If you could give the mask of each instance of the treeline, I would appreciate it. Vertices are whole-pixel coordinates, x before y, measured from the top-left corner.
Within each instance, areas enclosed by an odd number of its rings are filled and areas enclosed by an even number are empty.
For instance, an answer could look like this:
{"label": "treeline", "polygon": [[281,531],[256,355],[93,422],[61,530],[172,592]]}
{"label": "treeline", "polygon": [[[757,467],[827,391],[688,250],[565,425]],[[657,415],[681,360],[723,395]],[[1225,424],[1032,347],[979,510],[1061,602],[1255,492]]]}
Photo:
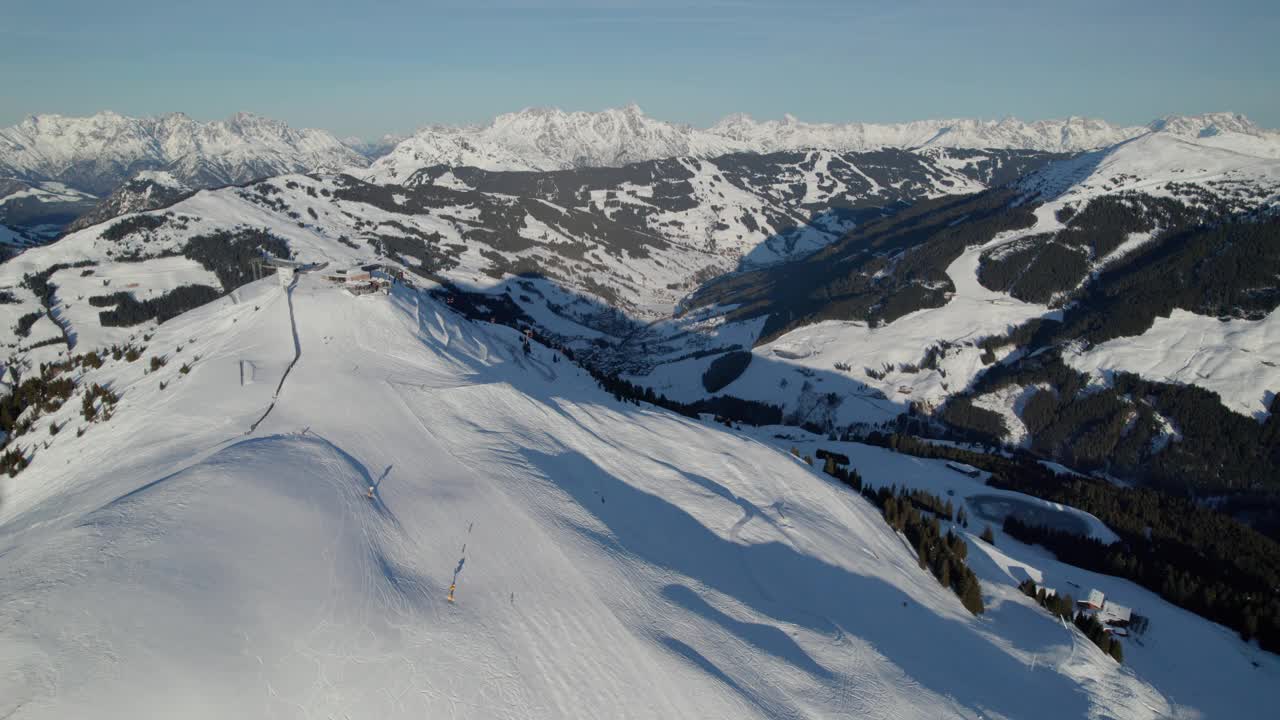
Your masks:
{"label": "treeline", "polygon": [[1058,475],[1025,452],[1012,452],[1007,456],[924,442],[917,438],[895,434],[872,433],[862,441],[920,457],[956,460],[993,473],[987,484],[1078,508],[1097,517],[1119,536],[1121,541],[1108,546],[1092,538],[1035,527],[1005,526],[1009,536],[1046,545],[1065,562],[1102,573],[1125,577],[1156,593],[1172,603],[1236,630],[1245,639],[1256,638],[1264,649],[1280,653],[1280,599],[1274,590],[1280,586],[1280,544],[1250,527],[1188,498],[1152,489],[1122,487],[1091,478]]}
{"label": "treeline", "polygon": [[953,509],[950,501],[922,490],[908,490],[904,488],[872,488],[866,485],[857,470],[839,463],[837,459],[848,457],[820,449],[817,455],[825,459],[824,472],[841,481],[881,510],[883,519],[894,529],[903,533],[916,550],[920,567],[931,571],[939,583],[953,591],[967,610],[976,615],[984,612],[980,583],[966,563],[968,548],[967,541],[950,530],[942,534],[940,519],[953,520]]}
{"label": "treeline", "polygon": [[705,390],[710,393],[717,392],[733,382],[745,371],[752,361],[753,355],[749,350],[734,350],[713,359],[702,376],[702,384]]}
{"label": "treeline", "polygon": [[654,392],[652,388],[644,387],[614,375],[604,373],[590,366],[584,365],[585,369],[593,376],[602,389],[612,394],[616,400],[637,403],[643,401],[670,410],[694,419],[701,414],[713,414],[719,420],[734,421],[756,426],[782,423],[783,412],[781,407],[760,402],[722,395],[686,403],[670,399],[663,394]]}
{"label": "treeline", "polygon": [[219,230],[212,233],[191,238],[183,249],[184,256],[197,262],[217,276],[224,292],[229,292],[253,280],[254,265],[264,251],[280,258],[287,259],[293,257],[287,241],[263,229],[253,228],[239,228],[235,230]]}
{"label": "treeline", "polygon": [[[1280,400],[1273,400],[1270,416],[1262,423],[1228,409],[1217,394],[1198,386],[1149,381],[1129,373],[1114,373],[1109,387],[1090,386],[1089,377],[1065,364],[1054,350],[1014,363],[993,366],[976,381],[971,394],[982,395],[1010,386],[1048,385],[1028,398],[1021,416],[1030,434],[1032,452],[1084,470],[1103,470],[1181,494],[1190,488],[1202,493],[1246,490],[1271,485],[1280,477]],[[994,444],[1003,443],[1005,435],[999,416],[974,406],[967,396],[956,396],[945,407],[940,417],[970,438]],[[1176,442],[1165,442],[1170,422],[1180,435]]]}
{"label": "treeline", "polygon": [[1198,230],[1228,217],[1228,208],[1222,205],[1194,206],[1172,198],[1151,196],[1144,193],[1128,192],[1091,199],[1080,210],[1065,206],[1058,211],[1058,219],[1066,225],[1062,230],[1024,238],[1015,245],[1001,248],[983,255],[977,275],[984,287],[1009,293],[1015,297],[1029,302],[1046,303],[1077,288],[1086,278],[1093,266],[1117,249],[1135,233],[1155,233],[1160,236],[1153,241],[1156,245],[1191,229]]}
{"label": "treeline", "polygon": [[1103,270],[1065,314],[1062,323],[1052,323],[1054,340],[1085,339],[1095,344],[1121,336],[1137,336],[1150,328],[1157,316],[1167,317],[1175,307],[1204,315],[1260,319],[1280,304],[1280,217],[1258,222],[1228,222],[1212,227],[1196,227],[1163,237],[1161,241],[1133,254],[1127,261]]}
{"label": "treeline", "polygon": [[939,516],[931,514],[927,518],[911,497],[920,491],[909,493],[904,489],[882,488],[874,490],[865,487],[861,493],[881,509],[885,521],[897,531],[902,532],[916,550],[920,567],[931,571],[940,584],[951,589],[960,599],[963,606],[975,616],[984,612],[980,583],[966,563],[968,548],[967,541],[949,529],[943,535]]}
{"label": "treeline", "polygon": [[23,338],[28,337],[33,326],[45,313],[37,311],[21,315],[14,326],[15,333],[18,337]]}
{"label": "treeline", "polygon": [[1057,240],[1053,234],[1042,234],[1023,239],[1014,248],[1000,248],[983,255],[978,270],[978,280],[986,288],[1008,293],[1014,297],[1029,302],[1048,304],[1057,295],[1074,289],[1089,272],[1089,256],[1085,250],[1068,246]]}
{"label": "treeline", "polygon": [[35,293],[37,297],[44,306],[49,307],[52,303],[53,294],[56,289],[49,281],[53,274],[64,269],[93,266],[98,264],[90,259],[71,263],[55,263],[38,272],[25,274],[21,284]]}
{"label": "treeline", "polygon": [[913,311],[945,305],[954,287],[945,269],[968,247],[983,244],[1000,232],[1031,227],[1036,220],[1029,205],[1012,206],[1015,194],[1005,188],[968,196],[923,199],[884,218],[869,219],[835,243],[804,258],[780,266],[725,276],[703,286],[690,300],[690,309],[718,304],[739,306],[725,315],[728,322],[766,317],[758,342],[765,343],[794,328],[828,319],[867,321],[872,324],[889,323]]}
{"label": "treeline", "polygon": [[105,327],[127,327],[154,320],[162,323],[187,311],[218,299],[222,294],[219,290],[205,285],[185,285],[174,289],[158,297],[141,300],[136,299],[132,293],[122,291],[110,295],[89,297],[89,303],[96,307],[115,307],[99,313],[99,323]]}
{"label": "treeline", "polygon": [[161,215],[151,215],[139,214],[117,221],[103,231],[100,237],[105,240],[115,242],[121,240],[134,233],[144,231],[154,231],[165,224],[167,218]]}
{"label": "treeline", "polygon": [[1044,587],[1038,587],[1032,579],[1028,578],[1018,585],[1019,590],[1053,615],[1063,620],[1070,620],[1095,645],[1118,662],[1123,662],[1123,649],[1121,641],[1107,632],[1104,626],[1095,616],[1075,611],[1074,601],[1070,595],[1049,594]]}
{"label": "treeline", "polygon": [[0,431],[3,431],[5,443],[26,433],[42,414],[56,411],[70,398],[76,387],[74,380],[64,375],[62,364],[41,364],[40,374],[14,381],[12,391],[0,399]]}
{"label": "treeline", "polygon": [[1029,484],[1001,479],[991,485],[1025,492],[1090,512],[1107,524],[1122,540],[1109,545],[1092,538],[1022,522],[1011,516],[1005,520],[1004,532],[1023,542],[1042,545],[1066,563],[1086,569],[1129,579],[1156,593],[1172,603],[1236,630],[1244,640],[1257,639],[1262,648],[1280,653],[1280,600],[1274,592],[1280,581],[1280,547],[1274,541],[1218,513],[1157,491],[1125,489],[1082,479],[1064,482],[1056,490],[1033,492]]}
{"label": "treeline", "polygon": [[[12,374],[11,391],[0,399],[0,447],[8,448],[0,455],[0,472],[14,476],[29,464],[31,458],[13,443],[18,438],[26,435],[43,415],[57,411],[71,398],[78,385],[69,372],[78,367],[89,369],[101,367],[103,360],[95,353],[74,356],[66,361],[41,364],[38,375],[23,378],[12,365],[9,370]],[[118,395],[107,387],[94,383],[87,392],[85,402],[95,406],[95,417],[99,408],[103,410],[103,419],[109,419],[112,410],[119,399]],[[57,434],[59,426],[50,424],[50,434]],[[86,413],[86,420],[94,420]]]}

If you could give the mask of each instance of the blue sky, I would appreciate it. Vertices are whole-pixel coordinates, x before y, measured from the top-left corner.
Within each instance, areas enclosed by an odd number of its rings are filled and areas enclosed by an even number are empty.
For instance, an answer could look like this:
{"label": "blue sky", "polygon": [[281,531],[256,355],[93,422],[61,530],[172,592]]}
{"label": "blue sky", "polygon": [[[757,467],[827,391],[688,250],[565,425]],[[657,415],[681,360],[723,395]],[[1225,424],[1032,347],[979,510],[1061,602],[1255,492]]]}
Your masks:
{"label": "blue sky", "polygon": [[306,126],[369,137],[433,123],[479,122],[499,113],[535,105],[590,110],[636,102],[653,117],[705,125],[733,111],[771,119],[788,112],[813,121],[889,121],[958,116],[1044,118],[1084,115],[1137,124],[1164,114],[1230,110],[1244,113],[1265,127],[1280,127],[1280,2],[1149,0],[978,2],[822,0],[700,2],[505,2],[221,0],[194,2],[119,0],[7,0],[0,14],[0,126],[37,112],[84,114],[107,108],[133,116],[180,110],[200,119],[216,119],[244,109]]}

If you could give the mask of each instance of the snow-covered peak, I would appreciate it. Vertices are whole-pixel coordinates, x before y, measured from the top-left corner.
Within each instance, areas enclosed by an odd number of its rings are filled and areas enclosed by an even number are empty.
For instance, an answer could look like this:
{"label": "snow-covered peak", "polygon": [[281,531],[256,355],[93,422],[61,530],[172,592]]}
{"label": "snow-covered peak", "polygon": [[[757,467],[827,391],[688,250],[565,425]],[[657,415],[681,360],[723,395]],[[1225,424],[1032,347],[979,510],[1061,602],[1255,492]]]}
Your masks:
{"label": "snow-covered peak", "polygon": [[1150,123],[1149,127],[1152,131],[1167,132],[1178,135],[1194,137],[1209,137],[1227,133],[1237,133],[1251,135],[1262,135],[1263,131],[1254,123],[1243,115],[1229,112],[1220,112],[1186,116],[1180,115],[1168,115]]}
{"label": "snow-covered peak", "polygon": [[[1253,205],[1275,203],[1280,186],[1280,161],[1276,152],[1280,147],[1275,137],[1247,136],[1233,132],[1201,137],[1187,137],[1166,127],[1113,146],[1049,165],[1023,179],[1020,186],[1042,198],[1073,201],[1110,193],[1134,190],[1156,195],[1181,194],[1180,188],[1194,185],[1202,192],[1222,198],[1245,198]],[[1246,152],[1242,138],[1253,140],[1257,150],[1270,150],[1271,154]]]}
{"label": "snow-covered peak", "polygon": [[1010,148],[1062,152],[1072,152],[1109,145],[1144,132],[1142,127],[1119,127],[1100,120],[1074,118],[1027,123],[1011,117],[999,120],[957,119],[928,120],[888,124],[864,123],[807,123],[787,113],[782,120],[757,121],[744,113],[727,117],[711,127],[708,132],[746,143],[761,151],[819,148],[845,151],[876,149],[886,147],[913,148],[929,146],[965,148]]}
{"label": "snow-covered peak", "polygon": [[89,116],[33,115],[17,125],[0,130],[0,174],[33,180],[58,180],[85,191],[106,194],[141,170],[165,169],[181,182],[195,186],[237,183],[280,173],[363,166],[367,161],[325,130],[295,129],[282,122],[249,113],[238,113],[223,121],[201,122],[179,112],[136,119],[107,110]]}
{"label": "snow-covered peak", "polygon": [[401,143],[372,166],[368,178],[382,182],[402,182],[419,170],[436,165],[473,166],[489,170],[543,171],[596,166],[619,166],[634,162],[680,156],[708,157],[734,152],[763,153],[800,150],[861,151],[895,148],[1021,149],[1054,152],[1079,152],[1108,147],[1151,132],[1164,132],[1263,157],[1280,156],[1280,142],[1242,116],[1229,113],[1166,117],[1147,126],[1121,126],[1097,119],[1073,116],[1063,119],[1028,122],[1010,117],[999,119],[939,119],[886,124],[868,123],[811,123],[786,113],[781,119],[757,120],[744,112],[730,115],[706,129],[650,118],[636,104],[596,112],[568,111],[544,106],[496,116],[489,124],[472,126],[428,126]]}
{"label": "snow-covered peak", "polygon": [[436,165],[473,166],[488,170],[559,170],[580,167],[619,166],[640,161],[689,155],[709,155],[751,149],[745,145],[692,127],[650,118],[635,104],[596,112],[566,111],[556,108],[530,108],[500,115],[486,125],[458,127],[428,126],[403,142],[372,166],[370,178],[380,181],[403,181],[419,169]]}

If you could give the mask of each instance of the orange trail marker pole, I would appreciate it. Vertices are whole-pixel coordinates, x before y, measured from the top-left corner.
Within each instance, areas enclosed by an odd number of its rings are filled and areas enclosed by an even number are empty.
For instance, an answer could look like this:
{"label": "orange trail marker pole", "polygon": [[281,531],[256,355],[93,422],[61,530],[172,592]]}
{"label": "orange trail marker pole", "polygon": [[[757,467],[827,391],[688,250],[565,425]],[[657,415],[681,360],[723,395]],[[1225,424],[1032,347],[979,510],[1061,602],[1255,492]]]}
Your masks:
{"label": "orange trail marker pole", "polygon": [[447,598],[447,600],[451,603],[455,602],[454,595],[455,590],[456,586],[456,583],[451,584]]}

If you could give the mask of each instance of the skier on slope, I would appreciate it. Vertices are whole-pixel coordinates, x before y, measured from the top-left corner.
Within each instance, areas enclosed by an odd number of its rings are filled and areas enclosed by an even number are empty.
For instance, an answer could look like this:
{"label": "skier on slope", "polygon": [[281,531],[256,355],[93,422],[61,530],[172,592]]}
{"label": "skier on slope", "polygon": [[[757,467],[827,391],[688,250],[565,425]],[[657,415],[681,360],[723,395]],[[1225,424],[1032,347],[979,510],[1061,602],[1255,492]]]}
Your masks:
{"label": "skier on slope", "polygon": [[370,500],[374,498],[375,490],[375,485],[370,485],[367,490],[367,496]]}

